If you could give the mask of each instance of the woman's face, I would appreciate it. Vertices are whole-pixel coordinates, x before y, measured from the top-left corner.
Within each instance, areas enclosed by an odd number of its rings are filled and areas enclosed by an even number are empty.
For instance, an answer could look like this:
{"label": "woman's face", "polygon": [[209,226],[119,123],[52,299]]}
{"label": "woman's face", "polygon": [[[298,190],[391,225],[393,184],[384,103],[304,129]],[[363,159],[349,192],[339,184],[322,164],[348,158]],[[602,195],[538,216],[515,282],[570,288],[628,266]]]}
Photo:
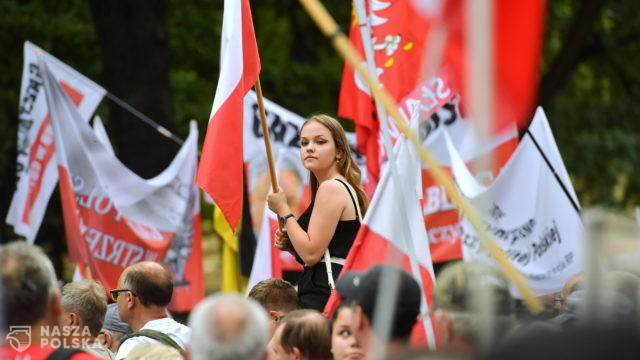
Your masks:
{"label": "woman's face", "polygon": [[316,121],[310,121],[302,128],[300,136],[300,154],[301,160],[305,168],[313,172],[318,171],[326,171],[336,164],[337,155],[338,156],[334,140],[328,128]]}
{"label": "woman's face", "polygon": [[352,325],[353,309],[346,307],[340,309],[332,328],[332,352],[335,360],[352,359],[364,359],[364,352],[352,331]]}

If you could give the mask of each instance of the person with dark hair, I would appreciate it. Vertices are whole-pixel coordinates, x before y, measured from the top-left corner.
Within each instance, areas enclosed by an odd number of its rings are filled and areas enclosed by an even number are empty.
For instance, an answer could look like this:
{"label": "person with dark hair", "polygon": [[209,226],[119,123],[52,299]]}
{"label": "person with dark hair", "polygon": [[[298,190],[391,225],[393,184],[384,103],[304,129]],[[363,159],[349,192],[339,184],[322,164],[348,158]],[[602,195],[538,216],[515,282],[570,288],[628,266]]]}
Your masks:
{"label": "person with dark hair", "polygon": [[272,334],[280,318],[284,316],[288,313],[296,309],[298,305],[298,297],[295,288],[288,281],[281,279],[273,278],[260,281],[249,292],[248,297],[260,303],[267,311],[271,320],[269,333]]}
{"label": "person with dark hair", "polygon": [[[373,357],[372,350],[384,340],[380,338],[380,329],[373,327],[376,318],[376,308],[379,304],[385,307],[385,311],[391,312],[391,322],[389,326],[389,340],[387,346],[387,355],[392,355],[406,348],[412,330],[419,317],[422,292],[416,280],[401,268],[388,265],[377,265],[364,272],[350,271],[342,275],[337,285],[337,289],[344,303],[351,306],[354,312],[353,319],[353,332],[365,351],[366,357]],[[381,304],[379,300],[385,289],[381,289],[383,281],[387,282],[387,278],[389,283],[394,283],[397,287],[394,303],[388,304]]]}
{"label": "person with dark hair", "polygon": [[74,330],[72,331],[66,331],[62,333],[65,338],[64,344],[68,347],[77,348],[81,348],[103,358],[113,360],[115,355],[97,340],[103,325],[104,317],[106,312],[107,304],[104,287],[95,281],[91,280],[84,280],[82,281],[69,283],[63,286],[61,301],[63,310],[62,321],[62,325]]}
{"label": "person with dark hair", "polygon": [[361,183],[360,170],[353,157],[343,128],[337,120],[327,115],[314,115],[305,121],[300,130],[300,157],[304,167],[310,171],[311,204],[296,221],[282,189],[275,193],[270,193],[267,199],[269,208],[279,216],[287,232],[276,231],[275,247],[291,252],[305,268],[298,284],[299,307],[322,311],[333,287],[355,238],[368,205],[368,200]]}
{"label": "person with dark hair", "polygon": [[116,357],[119,360],[125,358],[134,347],[140,344],[152,343],[162,343],[183,351],[188,343],[191,335],[190,328],[173,320],[169,315],[167,309],[173,295],[173,280],[170,272],[159,263],[148,261],[133,264],[125,269],[118,281],[118,288],[110,291],[112,298],[118,305],[118,310],[121,320],[128,324],[134,332],[122,338]]}
{"label": "person with dark hair", "polygon": [[309,309],[293,310],[284,317],[278,326],[269,344],[274,355],[274,360],[287,360],[291,359],[312,360],[325,360],[332,359],[331,348],[331,331],[329,323],[325,317],[317,311]]}
{"label": "person with dark hair", "polygon": [[6,328],[3,332],[7,330],[0,352],[0,359],[25,359],[38,360],[50,358],[82,360],[100,360],[100,358],[78,349],[72,349],[61,347],[55,349],[53,345],[64,345],[63,339],[57,338],[53,334],[62,332],[60,320],[63,311],[60,292],[58,288],[54,269],[50,261],[40,247],[28,244],[22,241],[16,241],[0,246],[0,275],[2,279],[2,287],[0,291],[4,307],[3,312]]}
{"label": "person with dark hair", "polygon": [[364,358],[364,351],[361,346],[353,331],[353,308],[345,304],[342,304],[335,310],[332,325],[331,351],[333,355],[333,360],[356,360]]}

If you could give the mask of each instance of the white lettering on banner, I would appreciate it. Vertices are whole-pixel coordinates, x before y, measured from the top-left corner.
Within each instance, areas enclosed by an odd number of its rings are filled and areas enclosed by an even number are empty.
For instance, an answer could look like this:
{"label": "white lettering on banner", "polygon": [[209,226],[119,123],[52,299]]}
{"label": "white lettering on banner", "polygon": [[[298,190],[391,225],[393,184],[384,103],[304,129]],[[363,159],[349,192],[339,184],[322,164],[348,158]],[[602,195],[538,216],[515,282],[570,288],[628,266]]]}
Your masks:
{"label": "white lettering on banner", "polygon": [[461,229],[459,224],[450,224],[452,225],[447,225],[430,229],[428,231],[429,242],[432,244],[443,243],[449,242],[454,243],[461,235]]}
{"label": "white lettering on banner", "polygon": [[163,236],[157,229],[150,227],[146,226],[126,218],[126,222],[130,229],[136,233],[140,237],[146,240],[151,241],[163,241]]}
{"label": "white lettering on banner", "polygon": [[110,263],[113,265],[118,266],[124,269],[130,265],[144,260],[157,261],[158,255],[155,251],[146,250],[142,247],[119,239],[115,239],[113,235],[105,234],[98,230],[84,226],[81,226],[84,230],[83,236],[86,243],[88,244],[90,253],[95,259]]}
{"label": "white lettering on banner", "polygon": [[434,112],[438,108],[444,105],[454,96],[454,93],[444,78],[439,76],[419,85],[408,95],[403,98],[400,102],[400,111],[404,114],[406,118],[410,118],[417,108],[419,112],[419,118],[421,123],[428,119]]}
{"label": "white lettering on banner", "polygon": [[[79,176],[72,176],[74,180],[73,183],[74,191],[76,194],[76,202],[78,206],[93,211],[99,215],[106,215],[113,207],[113,202],[97,187],[93,187],[88,196],[77,194],[78,190],[82,189],[85,181]],[[119,220],[119,216],[116,216],[116,220]]]}
{"label": "white lettering on banner", "polygon": [[444,211],[451,210],[456,208],[454,204],[449,200],[444,189],[444,186],[440,185],[431,186],[424,189],[425,199],[423,209],[423,215],[429,215],[440,211]]}

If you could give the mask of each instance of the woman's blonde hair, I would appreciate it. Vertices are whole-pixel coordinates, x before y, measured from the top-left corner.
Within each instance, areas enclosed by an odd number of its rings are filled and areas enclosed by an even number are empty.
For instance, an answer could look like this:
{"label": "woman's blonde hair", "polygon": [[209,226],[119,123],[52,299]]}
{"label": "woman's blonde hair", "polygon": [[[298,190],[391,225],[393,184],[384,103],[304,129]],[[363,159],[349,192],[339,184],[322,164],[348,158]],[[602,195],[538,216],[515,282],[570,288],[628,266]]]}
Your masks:
{"label": "woman's blonde hair", "polygon": [[[339,172],[355,190],[360,208],[363,217],[368,207],[369,202],[361,182],[361,172],[352,155],[350,147],[344,130],[341,124],[334,118],[325,114],[317,114],[309,117],[301,126],[300,131],[309,123],[313,121],[317,122],[325,126],[330,132],[334,141],[337,153],[342,153],[341,157],[337,162],[337,167]],[[316,199],[315,198],[319,184],[314,174],[310,171],[310,186],[312,199]]]}

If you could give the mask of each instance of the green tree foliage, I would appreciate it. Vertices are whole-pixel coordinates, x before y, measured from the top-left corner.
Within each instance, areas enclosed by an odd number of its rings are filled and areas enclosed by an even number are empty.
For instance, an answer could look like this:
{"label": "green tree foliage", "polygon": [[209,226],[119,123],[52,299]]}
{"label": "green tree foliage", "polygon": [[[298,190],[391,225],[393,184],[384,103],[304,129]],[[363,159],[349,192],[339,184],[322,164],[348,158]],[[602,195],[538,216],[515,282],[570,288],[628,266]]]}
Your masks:
{"label": "green tree foliage", "polygon": [[[640,24],[633,20],[640,16],[640,3],[633,1],[620,1],[616,2],[561,0],[551,2],[548,14],[544,70],[547,77],[558,76],[553,70],[562,56],[571,53],[575,54],[559,75],[567,80],[556,87],[545,87],[545,77],[542,82],[541,93],[546,91],[551,94],[543,104],[546,110],[562,155],[577,192],[583,205],[603,204],[629,210],[640,204],[640,107],[637,100],[640,96],[640,70],[636,64],[640,51]],[[571,30],[579,25],[586,29],[571,37]],[[596,6],[597,11],[591,20],[588,8]]]}

